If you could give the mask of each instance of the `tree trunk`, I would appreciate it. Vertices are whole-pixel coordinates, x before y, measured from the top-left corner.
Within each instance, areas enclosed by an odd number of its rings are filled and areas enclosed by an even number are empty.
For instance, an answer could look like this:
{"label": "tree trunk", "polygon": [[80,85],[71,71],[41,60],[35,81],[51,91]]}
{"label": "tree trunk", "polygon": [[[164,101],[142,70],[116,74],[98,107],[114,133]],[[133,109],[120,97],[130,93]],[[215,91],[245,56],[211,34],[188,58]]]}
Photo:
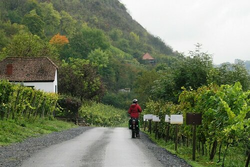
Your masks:
{"label": "tree trunk", "polygon": [[198,143],[197,151],[200,153],[201,149],[200,150],[201,147],[200,146],[201,142],[199,140]]}
{"label": "tree trunk", "polygon": [[205,154],[204,145],[205,145],[202,141],[202,156],[206,155]]}
{"label": "tree trunk", "polygon": [[15,112],[17,112],[17,105],[19,101],[20,89],[18,89],[17,95],[14,107],[12,113],[12,119],[15,119]]}
{"label": "tree trunk", "polygon": [[170,127],[168,123],[166,130],[166,143],[169,139],[169,133]]}
{"label": "tree trunk", "polygon": [[44,118],[45,112],[45,97],[42,103],[42,118]]}
{"label": "tree trunk", "polygon": [[222,144],[221,142],[219,149],[219,158],[218,162],[222,161],[221,160],[221,152]]}
{"label": "tree trunk", "polygon": [[[30,116],[30,108],[27,104],[28,108],[27,106],[25,112],[24,113],[26,114],[24,114],[26,118],[28,118],[29,120]],[[30,101],[30,103],[33,98],[32,94],[31,96],[30,99],[31,97]]]}
{"label": "tree trunk", "polygon": [[210,158],[209,158],[211,162],[213,160],[216,153],[217,144],[217,140],[216,139],[213,143],[212,149],[210,153]]}
{"label": "tree trunk", "polygon": [[250,160],[250,151],[249,149],[248,156],[245,167],[248,167]]}
{"label": "tree trunk", "polygon": [[144,131],[146,131],[147,123],[146,119],[144,122]]}
{"label": "tree trunk", "polygon": [[227,144],[223,158],[222,165],[222,167],[224,167],[224,163],[226,155],[228,149],[229,143],[227,143]]}
{"label": "tree trunk", "polygon": [[[35,93],[32,103],[32,107],[35,107],[35,104],[37,97]],[[33,116],[36,117],[37,115],[37,110],[34,111],[34,109],[32,109],[33,113]]]}

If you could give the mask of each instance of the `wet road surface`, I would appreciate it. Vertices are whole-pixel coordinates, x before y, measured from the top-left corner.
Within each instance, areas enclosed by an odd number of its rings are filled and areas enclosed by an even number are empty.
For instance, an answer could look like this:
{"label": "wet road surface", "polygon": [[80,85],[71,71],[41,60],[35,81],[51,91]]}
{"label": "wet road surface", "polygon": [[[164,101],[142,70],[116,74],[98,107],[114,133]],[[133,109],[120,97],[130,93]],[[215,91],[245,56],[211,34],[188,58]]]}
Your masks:
{"label": "wet road surface", "polygon": [[161,167],[163,166],[154,156],[143,144],[139,139],[132,139],[130,130],[126,128],[107,128],[102,127],[98,128],[93,128],[83,133],[79,136],[75,138],[49,147],[40,151],[22,163],[22,167],[88,167],[154,167]]}

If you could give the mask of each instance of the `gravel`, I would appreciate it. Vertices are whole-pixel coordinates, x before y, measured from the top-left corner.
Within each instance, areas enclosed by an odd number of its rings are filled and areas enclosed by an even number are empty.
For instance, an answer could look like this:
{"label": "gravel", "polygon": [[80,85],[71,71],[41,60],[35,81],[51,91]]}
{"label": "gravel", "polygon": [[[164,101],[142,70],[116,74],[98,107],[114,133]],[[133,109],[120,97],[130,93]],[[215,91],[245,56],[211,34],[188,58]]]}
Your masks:
{"label": "gravel", "polygon": [[146,147],[150,150],[152,151],[155,156],[164,166],[169,167],[191,167],[186,161],[169,152],[165,149],[158,146],[150,139],[149,138],[146,134],[142,133],[141,132],[140,138],[141,136],[141,140]]}
{"label": "gravel", "polygon": [[[75,128],[68,130],[67,130],[60,132],[56,132],[38,137],[28,139],[23,142],[10,145],[11,146],[0,146],[0,167],[17,167],[21,165],[22,161],[28,158],[33,154],[38,151],[49,146],[71,139],[81,134],[87,130],[91,128],[92,127],[77,127],[79,128]],[[185,161],[170,153],[164,149],[158,146],[154,143],[143,133],[141,133],[141,139],[140,139],[145,146],[150,150],[152,151],[155,156],[164,166],[169,167],[191,167]]]}

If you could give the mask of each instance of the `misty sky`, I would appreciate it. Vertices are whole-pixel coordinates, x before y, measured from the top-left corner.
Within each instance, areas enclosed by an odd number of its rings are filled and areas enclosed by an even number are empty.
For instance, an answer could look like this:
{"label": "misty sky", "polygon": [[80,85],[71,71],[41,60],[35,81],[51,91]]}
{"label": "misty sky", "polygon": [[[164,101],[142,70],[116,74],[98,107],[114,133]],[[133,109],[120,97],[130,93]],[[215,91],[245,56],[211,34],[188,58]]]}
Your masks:
{"label": "misty sky", "polygon": [[250,0],[120,0],[126,7],[130,15],[146,29],[149,33],[162,39],[166,44],[170,46],[175,50],[182,52],[188,55],[188,51],[195,49],[195,44],[199,43],[202,44],[202,51],[212,54],[214,64],[219,64],[225,62],[229,62],[233,63],[235,59],[250,60]]}

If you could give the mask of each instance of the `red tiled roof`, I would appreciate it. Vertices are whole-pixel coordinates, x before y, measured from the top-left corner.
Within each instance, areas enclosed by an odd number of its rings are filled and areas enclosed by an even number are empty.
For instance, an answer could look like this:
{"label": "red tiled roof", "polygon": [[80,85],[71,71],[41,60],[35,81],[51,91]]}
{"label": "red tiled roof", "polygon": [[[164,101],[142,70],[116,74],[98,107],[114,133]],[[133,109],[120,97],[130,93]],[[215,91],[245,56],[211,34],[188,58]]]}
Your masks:
{"label": "red tiled roof", "polygon": [[56,71],[58,67],[47,57],[7,57],[7,58],[0,62],[0,79],[5,79],[11,81],[40,81],[54,81],[55,77],[55,71]]}
{"label": "red tiled roof", "polygon": [[142,59],[145,60],[154,60],[154,58],[148,53],[144,54],[144,55]]}

